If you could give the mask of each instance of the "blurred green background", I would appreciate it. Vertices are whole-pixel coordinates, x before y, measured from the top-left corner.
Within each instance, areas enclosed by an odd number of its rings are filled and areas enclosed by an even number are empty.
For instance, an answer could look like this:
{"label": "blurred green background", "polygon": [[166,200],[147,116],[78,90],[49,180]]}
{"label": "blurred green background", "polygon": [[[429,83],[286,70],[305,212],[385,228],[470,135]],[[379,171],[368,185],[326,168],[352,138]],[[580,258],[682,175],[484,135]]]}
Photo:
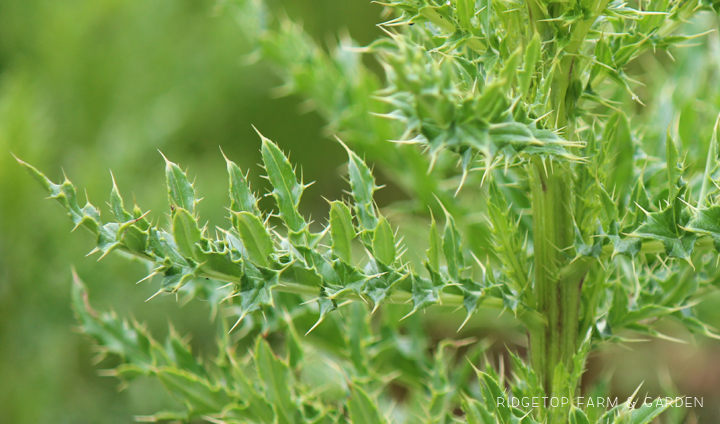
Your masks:
{"label": "blurred green background", "polygon": [[[192,333],[195,347],[211,344],[215,331],[208,323],[206,305],[192,301],[180,314],[172,296],[149,303],[142,302],[155,290],[152,286],[133,284],[145,274],[142,265],[114,256],[100,262],[84,256],[94,245],[90,234],[68,234],[72,226],[59,206],[45,201],[38,185],[13,161],[10,151],[59,179],[63,168],[78,187],[85,187],[91,201],[108,212],[105,204],[111,185],[111,169],[124,196],[151,210],[155,218],[165,219],[164,163],[157,149],[198,177],[196,186],[203,197],[200,214],[213,225],[224,225],[227,196],[227,179],[221,150],[250,173],[254,189],[263,191],[266,186],[260,176],[260,141],[251,124],[292,153],[293,161],[302,165],[307,181],[317,181],[307,192],[307,199],[339,198],[345,186],[338,170],[346,156],[341,146],[320,134],[324,123],[315,114],[299,114],[302,98],[273,99],[269,91],[281,83],[265,65],[245,66],[250,49],[231,15],[211,0],[1,0],[0,5],[0,423],[57,423],[132,422],[132,415],[153,412],[163,390],[152,386],[117,393],[117,380],[97,377],[89,341],[73,331],[74,319],[69,305],[71,263],[89,286],[93,301],[99,309],[115,309],[149,322],[154,333],[163,338],[169,315],[181,333]],[[376,38],[380,7],[366,2],[307,1],[280,4],[289,15],[301,19],[310,33],[321,39],[343,28],[364,43]],[[321,220],[326,202],[304,202],[305,211]]]}
{"label": "blurred green background", "polygon": [[[171,295],[143,303],[157,289],[146,284],[134,285],[145,273],[142,265],[112,255],[101,262],[83,256],[93,248],[93,238],[83,234],[70,235],[71,224],[59,206],[42,200],[43,192],[13,160],[10,151],[59,180],[63,168],[78,187],[86,187],[90,200],[108,212],[104,204],[111,188],[111,168],[123,195],[163,220],[166,207],[162,159],[157,150],[188,169],[203,200],[199,210],[211,226],[224,224],[227,185],[224,162],[219,147],[250,174],[254,189],[263,191],[267,186],[260,176],[259,139],[250,124],[278,143],[304,171],[305,180],[317,182],[306,191],[303,211],[322,222],[327,205],[321,198],[339,198],[345,188],[341,168],[345,160],[344,149],[322,134],[323,121],[313,113],[300,114],[302,99],[291,97],[275,99],[270,93],[281,82],[265,64],[244,65],[250,50],[232,16],[214,0],[0,0],[0,423],[127,423],[137,414],[149,413],[170,402],[156,385],[142,382],[120,393],[116,379],[98,377],[89,341],[73,330],[74,320],[70,305],[70,263],[88,284],[93,302],[99,309],[111,309],[147,322],[160,339],[167,331],[168,316],[181,333],[193,334],[193,344],[200,353],[215,337],[203,302],[190,302],[181,312]],[[720,104],[719,85],[720,50],[716,33],[676,56],[677,64],[653,57],[642,58],[637,75],[661,72],[646,89],[664,92],[664,100],[641,111],[638,120],[663,133],[669,122],[681,111],[681,143],[691,143],[697,135],[708,135]],[[623,377],[613,380],[614,390],[627,396],[644,379],[653,387],[659,386],[656,369],[667,367],[683,394],[707,397],[702,414],[712,421],[720,408],[720,343],[698,339],[697,344],[673,345],[666,342],[647,344],[633,353],[614,348],[592,360],[591,371],[605,366],[623,371]],[[381,34],[375,25],[383,8],[368,1],[288,0],[270,4],[305,24],[306,30],[322,43],[335,32],[346,30],[362,45]],[[719,300],[700,306],[711,323],[720,326]]]}

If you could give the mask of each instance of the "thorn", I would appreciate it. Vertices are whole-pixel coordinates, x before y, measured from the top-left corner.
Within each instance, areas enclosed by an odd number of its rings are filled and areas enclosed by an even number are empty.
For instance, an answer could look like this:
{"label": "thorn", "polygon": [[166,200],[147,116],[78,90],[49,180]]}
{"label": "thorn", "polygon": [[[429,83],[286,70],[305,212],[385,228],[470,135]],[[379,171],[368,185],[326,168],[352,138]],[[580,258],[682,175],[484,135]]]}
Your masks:
{"label": "thorn", "polygon": [[308,336],[323,320],[324,322],[324,317],[320,317],[316,323],[305,333],[305,336]]}
{"label": "thorn", "polygon": [[462,177],[458,187],[454,194],[454,197],[457,197],[465,182],[468,175],[468,173],[467,169],[463,169]]}
{"label": "thorn", "polygon": [[233,326],[232,326],[228,332],[228,334],[232,333],[234,329],[238,326],[247,314],[244,312],[243,312]]}
{"label": "thorn", "polygon": [[418,309],[413,308],[413,310],[401,318],[398,322],[400,322],[404,320],[414,314],[417,310]]}
{"label": "thorn", "polygon": [[334,135],[334,137],[345,149],[348,153],[350,153],[352,152],[350,148],[336,135]]}
{"label": "thorn", "polygon": [[474,252],[471,251],[471,254],[473,258],[474,258],[477,263],[481,268],[484,274],[486,273],[486,268],[477,257]]}
{"label": "thorn", "polygon": [[161,155],[166,163],[166,166],[170,165],[172,162],[168,160],[166,156],[158,149],[158,151]]}
{"label": "thorn", "polygon": [[144,301],[147,302],[154,298],[163,292],[163,290],[161,289]]}
{"label": "thorn", "polygon": [[268,139],[261,133],[259,131],[255,126],[251,124],[252,127],[261,138],[261,139],[263,142],[267,141],[271,141]]}
{"label": "thorn", "polygon": [[218,146],[221,153],[226,162],[227,163],[229,164],[231,162],[225,154],[221,146]]}
{"label": "thorn", "polygon": [[459,333],[467,323],[472,315],[469,311],[465,319],[458,329],[457,329],[456,333]]}
{"label": "thorn", "polygon": [[636,202],[634,202],[637,208],[638,208],[642,211],[647,215],[649,216],[651,214],[643,208]]}

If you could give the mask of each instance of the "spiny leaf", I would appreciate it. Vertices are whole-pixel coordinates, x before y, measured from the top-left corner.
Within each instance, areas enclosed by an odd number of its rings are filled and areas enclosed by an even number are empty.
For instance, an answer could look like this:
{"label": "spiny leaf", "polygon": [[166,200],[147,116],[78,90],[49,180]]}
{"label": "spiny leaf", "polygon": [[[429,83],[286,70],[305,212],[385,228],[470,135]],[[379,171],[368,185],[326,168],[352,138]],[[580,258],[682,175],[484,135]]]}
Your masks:
{"label": "spiny leaf", "polygon": [[332,201],[330,211],[330,228],[332,239],[332,251],[340,258],[350,265],[352,262],[352,241],[356,235],[352,222],[352,216],[350,210],[343,202],[337,201]]}
{"label": "spiny leaf", "polygon": [[500,387],[497,382],[493,377],[486,373],[476,369],[476,371],[478,378],[482,383],[483,395],[484,399],[488,399],[487,404],[490,408],[504,424],[510,424],[512,413],[505,392]]}
{"label": "spiny leaf", "polygon": [[182,402],[186,404],[192,416],[196,416],[221,412],[227,405],[231,403],[229,394],[221,387],[212,385],[207,381],[197,376],[186,371],[174,369],[170,367],[161,367],[154,371],[159,380],[167,390]]}
{"label": "spiny leaf", "polygon": [[685,227],[686,230],[690,232],[709,235],[712,237],[716,250],[720,252],[720,205],[714,205],[707,208],[699,209],[693,209],[693,216]]}
{"label": "spiny leaf", "polygon": [[460,273],[464,268],[464,259],[462,251],[461,240],[460,235],[455,225],[455,222],[452,216],[446,213],[446,220],[442,246],[446,260],[448,273],[452,279],[456,282],[460,280]]}
{"label": "spiny leaf", "polygon": [[385,217],[381,216],[374,231],[373,242],[373,253],[376,259],[380,260],[384,265],[391,265],[395,260],[396,251],[395,246],[395,238],[391,227]]}
{"label": "spiny leaf", "polygon": [[196,201],[194,188],[187,178],[186,173],[181,170],[178,165],[170,161],[163,155],[166,163],[165,171],[169,202],[172,206],[182,208],[188,211],[191,215],[195,215],[195,209]]}
{"label": "spiny leaf", "polygon": [[242,211],[235,214],[238,224],[238,230],[249,259],[259,266],[268,267],[269,265],[268,257],[274,251],[273,242],[267,230],[259,218],[249,212]]}
{"label": "spiny leaf", "polygon": [[668,181],[669,189],[668,202],[673,203],[677,197],[678,193],[685,183],[682,179],[682,173],[683,169],[681,164],[678,160],[679,154],[676,146],[672,138],[669,129],[666,138],[666,157]]}
{"label": "spiny leaf", "polygon": [[666,402],[664,399],[659,402],[645,403],[639,408],[634,408],[630,414],[629,424],[649,424],[658,416],[669,407],[672,406],[672,402]]}
{"label": "spiny leaf", "polygon": [[203,366],[194,355],[193,355],[187,342],[180,337],[172,326],[170,328],[170,333],[165,344],[165,349],[171,362],[175,364],[177,368],[182,369],[203,378],[208,379],[209,375]]}
{"label": "spiny leaf", "polygon": [[239,212],[244,211],[259,215],[259,210],[257,204],[257,200],[253,192],[251,191],[247,181],[247,178],[236,164],[225,157],[229,179],[229,194],[231,202],[230,211]]}
{"label": "spiny leaf", "polygon": [[231,297],[240,297],[240,303],[241,313],[236,322],[231,329],[231,331],[249,314],[262,308],[273,304],[272,289],[278,285],[279,279],[279,272],[265,268],[258,268],[248,262],[243,262],[243,274],[240,280],[239,286]]}
{"label": "spiny leaf", "polygon": [[616,112],[607,122],[603,138],[605,142],[602,147],[602,165],[607,176],[605,183],[605,187],[616,196],[624,199],[626,194],[629,190],[629,185],[633,178],[633,164],[634,148],[629,121],[625,115],[620,112]]}
{"label": "spiny leaf", "polygon": [[132,215],[126,211],[124,207],[124,203],[122,198],[117,187],[114,177],[111,172],[113,186],[110,197],[110,203],[111,209],[119,222],[124,222],[128,221],[132,219]]}
{"label": "spiny leaf", "polygon": [[430,268],[427,270],[431,273],[431,278],[427,279],[416,275],[412,275],[412,293],[413,309],[409,315],[421,309],[438,302],[440,298],[440,292],[445,285],[438,273]]}
{"label": "spiny leaf", "polygon": [[672,205],[660,212],[647,213],[647,220],[630,235],[634,236],[655,239],[663,242],[666,252],[669,256],[684,259],[689,259],[697,236],[691,235],[681,235],[676,220],[675,208]]}
{"label": "spiny leaf", "polygon": [[363,288],[363,293],[367,295],[374,303],[373,311],[377,310],[379,306],[387,297],[392,289],[407,277],[408,274],[398,272],[385,266],[381,262],[370,264],[369,269],[375,275],[367,280]]}
{"label": "spiny leaf", "polygon": [[710,188],[712,181],[712,176],[717,169],[719,164],[718,157],[718,131],[720,131],[720,116],[718,116],[713,131],[707,155],[705,171],[702,178],[701,189],[699,197],[698,207],[701,208],[707,206]]}
{"label": "spiny leaf", "polygon": [[370,170],[362,159],[361,159],[341,141],[337,139],[346,149],[349,159],[348,167],[349,171],[350,184],[355,204],[356,213],[361,230],[372,230],[376,228],[378,221],[373,202],[373,194],[378,187],[375,185],[375,181]]}
{"label": "spiny leaf", "polygon": [[536,65],[541,55],[541,39],[540,34],[536,32],[532,39],[525,49],[523,64],[523,69],[519,74],[519,91],[522,93],[528,93],[530,85],[531,84]]}
{"label": "spiny leaf", "polygon": [[465,418],[469,424],[496,424],[497,422],[492,416],[491,414],[483,404],[474,399],[467,398],[462,401],[462,409],[465,414]]}
{"label": "spiny leaf", "polygon": [[584,412],[580,409],[575,406],[573,406],[570,412],[569,419],[569,424],[590,424],[588,419]]}
{"label": "spiny leaf", "polygon": [[177,208],[173,213],[173,238],[181,254],[189,258],[195,257],[195,245],[201,240],[201,231],[195,218],[186,210],[182,208]]}
{"label": "spiny leaf", "polygon": [[[227,352],[228,359],[230,363],[229,368],[230,377],[241,399],[246,403],[247,408],[243,410],[242,418],[249,418],[260,423],[273,422],[275,418],[275,414],[272,407],[263,395],[257,391],[261,388],[255,386],[255,382],[250,380],[250,376],[247,374],[245,369],[240,365],[232,352]],[[234,415],[232,410],[228,412]]]}
{"label": "spiny leaf", "polygon": [[377,401],[373,401],[365,391],[356,385],[352,389],[352,394],[348,403],[348,411],[352,424],[379,424],[386,423],[386,421],[379,411],[377,405]]}
{"label": "spiny leaf", "polygon": [[642,239],[633,237],[621,237],[618,222],[612,221],[607,235],[613,244],[613,256],[620,254],[633,258],[641,251]]}
{"label": "spiny leaf", "polygon": [[299,213],[298,207],[303,191],[305,187],[297,181],[295,173],[287,158],[277,146],[277,145],[260,134],[262,141],[262,149],[261,149],[264,165],[269,179],[274,188],[273,193],[278,205],[281,217],[285,222],[290,230],[294,232],[301,232],[307,225],[305,221]]}
{"label": "spiny leaf", "polygon": [[436,222],[433,215],[431,217],[431,221],[429,247],[427,250],[428,263],[431,269],[436,272],[439,272],[440,267],[439,256],[442,249],[442,239],[439,234],[437,228]]}
{"label": "spiny leaf", "polygon": [[306,335],[312,332],[318,325],[324,321],[324,320],[332,311],[337,310],[337,306],[336,302],[332,299],[325,296],[320,296],[317,301],[319,308],[319,315],[318,319],[314,325],[307,331]]}
{"label": "spiny leaf", "polygon": [[86,215],[85,211],[78,206],[75,187],[72,184],[66,177],[62,184],[56,184],[51,181],[41,172],[32,166],[18,159],[16,160],[47,190],[49,197],[56,200],[65,208],[75,227],[84,226],[93,233],[97,235],[100,225],[95,219],[95,215]]}
{"label": "spiny leaf", "polygon": [[50,180],[41,172],[36,168],[29,164],[14,156],[17,162],[34,178],[44,187],[51,197],[59,193],[59,186],[55,184]]}
{"label": "spiny leaf", "polygon": [[147,370],[150,366],[155,365],[156,360],[153,356],[152,347],[153,342],[147,334],[138,327],[122,321],[111,314],[97,312],[91,307],[86,286],[73,270],[72,302],[74,311],[84,333],[95,339],[105,349],[111,353],[119,355],[128,362]]}
{"label": "spiny leaf", "polygon": [[500,257],[505,272],[509,277],[508,281],[517,292],[524,290],[528,284],[527,260],[522,247],[522,239],[516,224],[516,219],[510,211],[504,195],[494,181],[490,183],[488,209],[488,214],[492,227],[493,241],[496,255]]}
{"label": "spiny leaf", "polygon": [[256,345],[254,354],[255,362],[259,376],[263,382],[264,392],[268,401],[277,408],[278,422],[291,424],[297,422],[295,418],[296,414],[297,408],[293,401],[289,385],[290,374],[288,365],[275,356],[267,342],[262,338],[258,338]]}
{"label": "spiny leaf", "polygon": [[287,356],[287,364],[293,369],[297,369],[304,357],[304,353],[301,339],[289,314],[285,317],[287,325],[285,333],[285,341]]}

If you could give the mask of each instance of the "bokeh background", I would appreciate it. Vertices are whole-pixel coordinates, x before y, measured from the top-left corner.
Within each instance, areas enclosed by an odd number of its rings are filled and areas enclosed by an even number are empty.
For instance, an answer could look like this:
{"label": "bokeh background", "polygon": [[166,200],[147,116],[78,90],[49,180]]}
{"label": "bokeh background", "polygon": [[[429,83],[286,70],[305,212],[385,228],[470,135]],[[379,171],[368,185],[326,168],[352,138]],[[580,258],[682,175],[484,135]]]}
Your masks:
{"label": "bokeh background", "polygon": [[[162,218],[167,208],[162,159],[158,149],[197,177],[196,187],[204,198],[199,210],[211,226],[224,224],[227,185],[224,162],[219,149],[249,172],[254,188],[263,192],[266,186],[260,176],[259,140],[251,124],[278,143],[304,171],[305,180],[317,182],[305,192],[304,211],[322,222],[327,205],[322,198],[339,198],[346,186],[342,176],[345,151],[321,131],[325,123],[313,112],[303,113],[302,98],[272,96],[280,81],[266,63],[246,64],[251,50],[232,16],[215,0],[0,0],[0,423],[128,423],[137,414],[149,413],[171,402],[156,385],[142,381],[121,392],[115,379],[98,377],[90,342],[75,331],[69,296],[71,264],[88,285],[94,305],[148,322],[153,334],[163,339],[169,319],[181,333],[192,333],[194,346],[200,353],[215,337],[206,305],[196,301],[180,307],[171,296],[143,302],[157,289],[146,284],[134,285],[145,273],[143,266],[112,255],[101,262],[83,256],[93,248],[92,236],[68,233],[72,226],[59,206],[43,200],[43,191],[13,160],[10,151],[59,180],[63,168],[95,205],[103,206],[110,190],[112,170],[123,195]],[[674,60],[649,54],[639,59],[632,72],[647,85],[642,90],[662,93],[660,101],[638,110],[637,124],[647,124],[649,136],[661,134],[674,119],[681,144],[706,143],[720,105],[720,45],[717,32],[700,39],[696,46],[673,53]],[[616,373],[610,380],[613,393],[628,396],[642,380],[654,391],[661,387],[666,373],[684,395],[705,397],[705,407],[697,412],[700,422],[720,421],[720,342],[696,339],[670,326],[666,330],[690,343],[654,342],[604,349],[591,360],[591,378],[599,378],[602,367]],[[382,7],[365,0],[286,0],[270,2],[273,7],[304,23],[305,29],[321,43],[339,31],[346,31],[362,45],[377,37]],[[720,328],[720,298],[714,296],[698,308],[710,323]],[[443,314],[432,331],[453,333],[462,318]],[[506,333],[481,314],[468,329]],[[716,18],[706,17],[695,23],[700,28],[717,28]],[[383,198],[391,199],[395,193],[390,185]]]}

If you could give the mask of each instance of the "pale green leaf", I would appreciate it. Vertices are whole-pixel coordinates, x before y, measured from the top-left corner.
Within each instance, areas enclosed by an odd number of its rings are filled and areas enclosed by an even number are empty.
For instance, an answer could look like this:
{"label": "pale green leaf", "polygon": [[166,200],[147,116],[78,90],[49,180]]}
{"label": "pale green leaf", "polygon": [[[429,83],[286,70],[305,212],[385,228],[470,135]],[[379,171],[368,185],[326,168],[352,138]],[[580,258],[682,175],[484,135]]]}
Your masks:
{"label": "pale green leaf", "polygon": [[349,160],[348,167],[350,184],[353,197],[355,201],[356,214],[358,218],[360,228],[364,230],[373,230],[377,225],[378,220],[373,201],[373,195],[377,187],[373,176],[370,170],[362,159],[345,145],[343,144],[348,154]]}
{"label": "pale green leaf", "polygon": [[118,222],[124,222],[128,221],[132,219],[132,215],[125,210],[123,200],[120,194],[115,181],[114,177],[111,173],[112,179],[113,187],[111,191],[110,200],[110,207]]}
{"label": "pale green leaf", "polygon": [[602,148],[603,169],[607,176],[604,187],[615,196],[623,198],[630,189],[630,184],[633,180],[633,159],[635,151],[631,133],[630,124],[626,116],[622,112],[618,112],[611,116],[607,123],[603,137],[604,141]]}
{"label": "pale green leaf", "polygon": [[182,208],[188,211],[191,215],[195,215],[195,208],[196,202],[195,191],[192,184],[188,180],[186,173],[181,170],[178,165],[170,161],[164,157],[166,164],[165,171],[169,202],[172,206]]}
{"label": "pale green leaf", "polygon": [[268,267],[269,265],[268,257],[274,250],[272,239],[264,225],[259,218],[251,213],[243,211],[235,213],[238,223],[238,231],[246,251],[250,260],[259,266]]}
{"label": "pale green leaf", "polygon": [[442,239],[439,234],[434,216],[431,217],[430,238],[429,242],[430,246],[427,250],[428,265],[429,263],[430,268],[436,272],[439,272],[440,267],[439,256],[442,249]]}
{"label": "pale green leaf", "polygon": [[278,419],[278,423],[293,423],[297,422],[295,416],[297,408],[293,401],[290,389],[292,382],[288,365],[275,356],[267,342],[262,338],[258,338],[255,349],[254,356],[258,374],[263,383],[264,391],[266,398],[270,404],[274,405],[277,411]]}
{"label": "pale green leaf", "polygon": [[355,230],[353,226],[351,213],[349,209],[343,202],[337,201],[332,201],[330,211],[330,229],[332,240],[332,251],[340,258],[350,265],[352,262],[352,241],[356,235]]}
{"label": "pale green leaf", "polygon": [[575,406],[573,406],[570,412],[569,417],[569,424],[590,424],[587,417],[583,411]]}
{"label": "pale green leaf", "polygon": [[229,194],[231,202],[230,211],[239,212],[244,211],[258,214],[259,210],[257,204],[257,200],[253,192],[251,191],[246,177],[235,163],[226,158],[226,162],[229,179]]}
{"label": "pale green leaf", "polygon": [[307,224],[298,211],[298,207],[304,186],[297,181],[295,173],[287,158],[276,144],[261,135],[262,139],[262,153],[263,161],[268,178],[274,187],[273,194],[277,202],[280,212],[280,216],[285,222],[290,230],[297,232],[302,231]]}
{"label": "pale green leaf", "polygon": [[665,410],[672,405],[671,402],[666,402],[663,398],[659,401],[655,401],[646,403],[643,403],[641,407],[633,409],[630,415],[630,419],[629,424],[649,424]]}
{"label": "pale green leaf", "polygon": [[462,251],[461,239],[460,234],[457,229],[453,217],[446,213],[446,220],[442,246],[446,260],[448,273],[452,279],[457,283],[460,279],[460,274],[464,267],[464,259]]}
{"label": "pale green leaf", "polygon": [[178,249],[183,256],[190,258],[195,257],[196,244],[201,240],[201,231],[195,218],[186,210],[182,208],[176,208],[173,212],[173,237]]}
{"label": "pale green leaf", "polygon": [[163,386],[181,402],[186,404],[192,415],[196,416],[205,414],[218,413],[231,403],[229,394],[219,386],[215,386],[208,382],[208,381],[186,371],[170,368],[172,367],[161,367],[154,372]]}
{"label": "pale green leaf", "polygon": [[348,408],[351,424],[381,424],[386,423],[386,421],[378,409],[378,403],[372,399],[370,397],[366,392],[356,385],[352,389],[352,394],[348,403]]}
{"label": "pale green leaf", "polygon": [[373,253],[376,259],[386,265],[391,265],[395,260],[396,251],[395,244],[395,238],[391,227],[385,217],[381,216],[375,229],[373,239]]}

